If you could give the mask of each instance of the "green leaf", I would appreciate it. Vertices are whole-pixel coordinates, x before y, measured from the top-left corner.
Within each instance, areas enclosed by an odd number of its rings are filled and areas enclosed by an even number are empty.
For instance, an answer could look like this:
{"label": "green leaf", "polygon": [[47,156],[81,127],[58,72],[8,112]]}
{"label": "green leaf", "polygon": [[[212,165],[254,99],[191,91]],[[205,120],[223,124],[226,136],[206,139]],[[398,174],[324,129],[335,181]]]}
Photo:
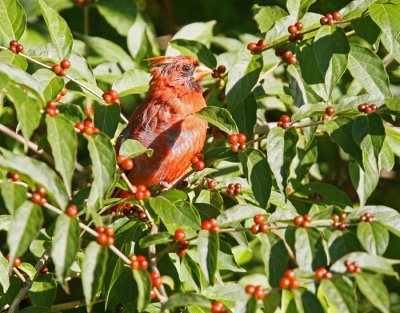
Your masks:
{"label": "green leaf", "polygon": [[103,0],[99,1],[96,1],[95,4],[100,13],[106,20],[119,34],[123,36],[127,36],[129,28],[130,28],[137,15],[137,7],[135,3],[131,1],[127,0],[121,0],[114,3],[107,0]]}
{"label": "green leaf", "polygon": [[243,171],[252,190],[255,198],[259,203],[261,207],[266,208],[270,194],[272,186],[272,174],[268,162],[261,151],[257,150],[253,150],[248,153],[249,154],[240,152],[239,155],[239,159],[242,165]]}
{"label": "green leaf", "polygon": [[63,179],[63,181],[69,195],[71,195],[71,183],[76,161],[77,143],[77,139],[73,124],[62,115],[58,115],[53,117],[46,115],[46,123],[48,131],[47,134],[47,139],[50,145],[55,163],[55,167]]}
{"label": "green leaf", "polygon": [[5,293],[6,293],[10,285],[10,280],[8,274],[8,268],[9,264],[6,258],[0,253],[0,284],[2,287],[2,292]]}
{"label": "green leaf", "polygon": [[33,303],[37,306],[51,307],[56,298],[57,286],[56,281],[51,273],[46,275],[38,275],[36,276],[30,289],[29,290],[29,295]]}
{"label": "green leaf", "polygon": [[269,30],[274,24],[277,21],[281,18],[287,16],[287,14],[283,9],[278,6],[261,6],[255,5],[255,8],[253,8],[253,19],[257,22],[260,32],[265,32]]}
{"label": "green leaf", "polygon": [[304,118],[314,116],[319,116],[325,112],[327,106],[326,103],[322,102],[317,102],[319,103],[308,103],[303,105],[299,107],[295,113],[291,116],[291,121],[299,121]]}
{"label": "green leaf", "polygon": [[247,98],[243,101],[237,104],[234,109],[230,111],[234,120],[235,120],[239,129],[239,132],[243,133],[247,136],[247,140],[253,138],[254,130],[255,125],[257,120],[257,103],[253,94],[251,92]]}
{"label": "green leaf", "polygon": [[48,196],[55,200],[61,208],[67,207],[68,199],[67,194],[62,182],[59,178],[46,164],[39,161],[20,154],[15,154],[0,147],[0,168],[5,168],[11,171],[14,171],[25,174],[38,184],[46,188]]}
{"label": "green leaf", "polygon": [[367,252],[376,255],[383,255],[389,243],[389,233],[385,226],[379,222],[373,222],[369,223],[365,222],[361,222],[357,228],[357,236],[361,244]]}
{"label": "green leaf", "polygon": [[361,17],[359,18],[351,19],[351,25],[355,31],[357,35],[367,41],[371,46],[375,45],[377,46],[379,38],[381,37],[381,31],[371,18],[372,17],[368,15],[368,16]]}
{"label": "green leaf", "polygon": [[325,126],[332,140],[338,144],[343,150],[345,152],[355,159],[360,166],[363,166],[362,158],[362,154],[361,150],[355,142],[352,137],[353,121],[352,119],[345,118],[341,118],[330,121],[325,122]]}
{"label": "green leaf", "polygon": [[201,282],[201,274],[199,266],[190,256],[189,254],[185,254],[187,255],[182,259],[180,271],[180,275],[182,275],[182,280],[187,282],[192,285],[195,290],[198,291],[200,290]]}
{"label": "green leaf", "polygon": [[374,306],[384,313],[390,313],[390,307],[389,296],[388,291],[384,283],[375,275],[367,273],[359,273],[361,274],[354,275],[357,285],[361,292],[370,302]]}
{"label": "green leaf", "polygon": [[218,232],[212,232],[201,230],[198,237],[198,248],[200,268],[208,280],[211,285],[215,285],[215,278],[218,267],[219,234]]}
{"label": "green leaf", "polygon": [[40,7],[51,37],[54,46],[57,52],[58,58],[58,62],[64,59],[68,59],[71,54],[73,41],[72,35],[70,30],[66,22],[58,13],[58,12],[51,7],[43,0],[39,0]]}
{"label": "green leaf", "polygon": [[170,42],[169,44],[183,55],[191,56],[195,58],[200,62],[211,68],[215,68],[217,64],[217,61],[214,55],[207,47],[207,46],[200,42],[199,41],[183,39],[177,39]]}
{"label": "green leaf", "polygon": [[19,40],[24,32],[26,27],[26,18],[24,9],[18,1],[14,0],[0,0],[0,16],[2,17],[0,20],[0,29],[5,36],[7,36],[8,41],[14,40]]}
{"label": "green leaf", "polygon": [[289,14],[296,17],[296,20],[299,20],[304,16],[308,9],[310,5],[314,3],[317,0],[288,0],[286,4]]}
{"label": "green leaf", "polygon": [[327,258],[325,253],[321,235],[319,231],[315,229],[301,227],[296,229],[295,234],[295,242],[296,260],[300,268],[307,271],[313,271],[321,267],[325,267],[327,264]]}
{"label": "green leaf", "polygon": [[269,133],[267,139],[267,144],[266,148],[267,152],[267,156],[269,164],[277,182],[279,188],[283,194],[286,194],[286,190],[287,182],[290,172],[290,166],[292,161],[296,154],[296,145],[298,140],[298,136],[295,129],[284,130],[280,127],[274,127]]}
{"label": "green leaf", "polygon": [[1,63],[10,64],[14,65],[20,68],[21,70],[26,71],[28,64],[26,59],[20,55],[14,53],[8,49],[6,50],[2,50],[0,53],[0,61]]}
{"label": "green leaf", "polygon": [[153,155],[153,150],[145,147],[137,140],[131,139],[126,139],[121,145],[119,152],[120,155],[124,155],[127,158],[133,158],[144,153],[146,153],[149,158]]}
{"label": "green leaf", "polygon": [[341,15],[342,13],[342,18],[350,19],[352,18],[356,18],[362,15],[363,12],[368,9],[369,5],[370,6],[378,0],[364,0],[362,1],[353,1],[348,3],[345,7],[340,10]]}
{"label": "green leaf", "polygon": [[133,276],[136,282],[137,287],[138,291],[137,308],[139,312],[141,312],[145,310],[150,301],[150,292],[152,287],[151,282],[151,280],[148,271],[142,270],[144,269],[140,269],[138,270],[134,270],[133,272]]}
{"label": "green leaf", "polygon": [[79,235],[79,224],[76,218],[72,218],[65,215],[60,215],[57,219],[54,231],[51,254],[53,262],[55,266],[55,272],[58,280],[63,283],[68,270],[74,261],[79,248],[79,244],[80,240]]}
{"label": "green leaf", "polygon": [[174,239],[173,238],[169,233],[158,233],[156,234],[151,234],[141,238],[139,241],[139,246],[143,249],[149,247],[150,245],[154,245],[161,244],[169,243],[173,242]]}
{"label": "green leaf", "polygon": [[400,111],[400,98],[386,98],[385,101],[386,106],[391,110],[394,111]]}
{"label": "green leaf", "polygon": [[195,305],[208,308],[211,308],[211,304],[209,300],[205,297],[201,295],[186,293],[184,294],[173,294],[173,295],[169,297],[168,301],[163,304],[163,309],[169,309],[177,307],[185,307],[188,305]]}
{"label": "green leaf", "polygon": [[20,87],[10,85],[7,89],[8,90],[8,94],[14,104],[16,111],[18,120],[20,123],[22,132],[24,137],[27,142],[35,129],[38,127],[41,117],[40,108],[40,104],[32,98],[30,98]]}
{"label": "green leaf", "polygon": [[301,194],[305,197],[308,197],[308,194],[315,192],[325,197],[324,204],[329,205],[336,205],[343,208],[347,206],[352,206],[352,203],[344,192],[338,188],[332,185],[323,183],[310,183],[301,186],[294,191]]}
{"label": "green leaf", "polygon": [[237,105],[246,99],[257,82],[263,66],[263,59],[261,54],[255,54],[253,55],[247,50],[240,50],[237,54],[233,62],[233,65],[228,75],[228,82],[226,86],[226,92],[228,100],[228,111],[234,111]]}
{"label": "green leaf", "polygon": [[255,313],[257,309],[257,300],[255,297],[251,297],[247,296],[243,299],[238,299],[238,301],[235,301],[235,312],[248,313]]}
{"label": "green leaf", "polygon": [[366,153],[363,152],[364,161],[363,168],[360,167],[360,165],[354,162],[350,162],[349,167],[349,171],[351,180],[353,185],[357,192],[361,205],[365,205],[366,201],[375,189],[378,184],[379,180],[379,174],[375,164],[371,164],[367,158]]}
{"label": "green leaf", "polygon": [[379,27],[382,31],[381,41],[390,54],[394,56],[396,60],[399,60],[400,52],[400,44],[398,40],[398,34],[400,31],[400,8],[398,3],[375,3],[370,6],[368,11],[372,19]]}
{"label": "green leaf", "polygon": [[352,287],[347,284],[342,277],[337,277],[330,279],[322,279],[320,286],[329,305],[333,307],[336,312],[347,313],[356,313],[356,305],[354,291]]}
{"label": "green leaf", "polygon": [[64,86],[64,79],[61,77],[57,75],[52,71],[47,69],[39,69],[33,74],[33,78],[34,78],[40,83],[43,88],[43,94],[45,99],[48,100],[54,100],[60,92]]}
{"label": "green leaf", "polygon": [[113,102],[114,103],[104,105],[95,101],[94,106],[94,124],[103,132],[111,138],[113,138],[117,129],[120,118],[120,107],[117,103]]}
{"label": "green leaf", "polygon": [[354,44],[350,44],[350,51],[348,63],[348,68],[351,74],[367,92],[378,97],[386,98],[385,97],[391,98],[391,92],[389,86],[389,79],[381,59],[367,48]]}
{"label": "green leaf", "polygon": [[40,206],[29,201],[27,201],[19,207],[16,211],[10,223],[10,227],[7,238],[7,242],[10,249],[9,269],[11,269],[12,265],[14,262],[15,258],[20,256],[26,251],[30,244],[35,238],[38,234],[40,230],[43,220],[42,210]]}
{"label": "green leaf", "polygon": [[142,93],[147,91],[149,87],[149,83],[152,76],[148,73],[142,70],[136,69],[132,69],[127,71],[121,76],[117,79],[115,81],[111,88],[117,91],[120,97],[122,97],[131,94],[137,94]]}
{"label": "green leaf", "polygon": [[340,79],[346,70],[350,48],[347,38],[342,28],[325,25],[320,28],[314,39],[314,49],[319,68],[324,76],[328,94],[330,95],[339,79]]}
{"label": "green leaf", "polygon": [[330,259],[330,263],[336,262],[340,258],[349,253],[362,250],[362,247],[359,242],[354,232],[347,230],[341,231],[337,230],[329,237],[328,246]]}
{"label": "green leaf", "polygon": [[212,106],[203,108],[201,111],[192,114],[212,124],[228,134],[238,134],[239,132],[238,128],[229,111],[223,108],[222,108]]}
{"label": "green leaf", "polygon": [[27,307],[20,311],[18,312],[23,313],[58,313],[50,309],[46,307],[42,307],[34,306],[35,307],[31,306],[33,307]]}
{"label": "green leaf", "polygon": [[298,289],[292,290],[293,297],[297,308],[299,313],[321,313],[325,312],[318,298],[312,293],[306,289],[305,288],[302,288]]}
{"label": "green leaf", "polygon": [[83,293],[84,293],[86,305],[89,310],[92,308],[96,295],[100,289],[102,284],[105,271],[108,253],[108,248],[103,245],[99,245],[95,242],[91,242],[87,248],[86,247],[85,256],[82,265],[82,274],[81,272],[82,279]]}
{"label": "green leaf", "polygon": [[88,200],[87,204],[88,208],[88,215],[94,212],[103,205],[104,198],[107,194],[114,183],[114,177],[116,170],[116,158],[114,149],[108,137],[102,133],[98,133],[91,136],[84,135],[88,141],[88,146],[90,157],[92,161],[94,178]]}
{"label": "green leaf", "polygon": [[264,272],[268,278],[268,282],[271,287],[279,287],[279,282],[284,273],[287,268],[289,257],[285,244],[281,238],[273,233],[269,232],[266,234],[258,234],[261,244],[261,251],[262,259],[264,263]]}
{"label": "green leaf", "polygon": [[26,198],[27,189],[25,186],[13,183],[6,180],[2,180],[0,191],[3,198],[4,203],[10,215],[13,215],[14,213],[21,204],[25,202],[27,197]]}
{"label": "green leaf", "polygon": [[156,214],[160,216],[162,220],[181,225],[186,225],[198,229],[200,228],[200,218],[196,209],[189,203],[183,201],[179,203],[174,203],[169,200],[162,195],[155,198],[150,198],[149,201],[151,207]]}
{"label": "green leaf", "polygon": [[234,224],[253,217],[257,214],[265,214],[266,212],[265,210],[249,204],[238,204],[229,209],[222,212],[217,218],[218,226],[222,227]]}

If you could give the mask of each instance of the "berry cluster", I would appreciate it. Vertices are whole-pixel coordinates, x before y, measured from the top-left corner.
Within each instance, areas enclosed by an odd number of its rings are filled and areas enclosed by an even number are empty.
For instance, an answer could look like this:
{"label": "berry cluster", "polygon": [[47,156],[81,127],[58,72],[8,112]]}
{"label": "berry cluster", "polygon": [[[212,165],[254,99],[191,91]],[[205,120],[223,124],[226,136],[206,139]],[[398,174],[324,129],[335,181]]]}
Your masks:
{"label": "berry cluster", "polygon": [[335,109],[334,111],[333,107],[327,107],[325,111],[325,113],[322,117],[323,120],[330,120],[330,117],[334,115],[335,113]]}
{"label": "berry cluster", "polygon": [[59,109],[58,109],[55,101],[51,100],[47,102],[47,105],[46,112],[49,116],[53,117],[59,114],[60,113]]}
{"label": "berry cluster", "polygon": [[309,227],[311,222],[312,222],[312,218],[309,214],[305,214],[304,216],[299,215],[295,217],[293,221],[296,226]]}
{"label": "berry cluster", "polygon": [[208,184],[208,188],[212,189],[216,188],[217,184],[218,184],[216,180],[214,179],[210,179],[212,180],[209,180]]}
{"label": "berry cluster", "polygon": [[121,166],[124,169],[122,170],[128,171],[133,169],[134,165],[134,163],[132,159],[126,158],[126,157],[122,155],[118,155],[117,158],[117,164]]}
{"label": "berry cluster", "polygon": [[23,51],[23,49],[24,49],[22,44],[17,44],[19,43],[15,40],[13,40],[10,42],[9,49],[10,50],[14,53],[19,53]]}
{"label": "berry cluster", "polygon": [[332,226],[340,230],[342,230],[346,228],[346,224],[343,222],[345,222],[347,218],[347,214],[343,212],[338,215],[339,214],[334,214],[332,215],[332,219],[333,221]]}
{"label": "berry cluster", "polygon": [[129,255],[131,256],[129,258],[131,262],[130,265],[133,270],[136,270],[140,268],[146,270],[148,269],[149,264],[146,258],[142,255],[137,255],[139,256],[133,255]]}
{"label": "berry cluster", "polygon": [[240,183],[235,183],[237,184],[230,183],[228,186],[228,193],[233,196],[234,195],[241,194],[242,192],[242,187]]}
{"label": "berry cluster", "polygon": [[192,157],[191,162],[195,170],[200,171],[201,171],[205,168],[205,164],[203,160],[204,160],[204,155],[200,153],[197,153]]}
{"label": "berry cluster", "polygon": [[254,216],[254,220],[255,224],[251,228],[252,233],[255,234],[260,233],[258,232],[267,233],[269,230],[269,226],[265,223],[265,219],[264,215],[260,214],[258,214]]}
{"label": "berry cluster", "polygon": [[277,56],[280,56],[284,58],[289,64],[295,64],[297,63],[297,59],[296,57],[291,50],[285,50],[281,48],[277,48],[275,52],[276,57]]}
{"label": "berry cluster", "polygon": [[224,310],[224,308],[225,308],[223,303],[219,301],[214,301],[211,308],[211,313],[228,313],[231,311],[227,310]]}
{"label": "berry cluster", "polygon": [[111,227],[107,227],[99,226],[95,229],[98,233],[98,235],[96,239],[97,243],[101,245],[105,245],[109,246],[114,245],[115,240],[114,239],[114,229]]}
{"label": "berry cluster", "polygon": [[332,278],[332,273],[327,270],[327,269],[323,267],[321,268],[320,268],[315,271],[315,275],[318,280],[324,279],[328,279]]}
{"label": "berry cluster", "polygon": [[287,115],[282,115],[280,119],[277,124],[278,127],[282,127],[284,129],[290,128],[291,126],[290,117]]}
{"label": "berry cluster", "polygon": [[359,267],[357,262],[350,262],[349,260],[345,260],[345,262],[344,263],[347,268],[347,272],[352,273],[361,273],[362,271],[360,267]]}
{"label": "berry cluster", "polygon": [[204,221],[201,226],[202,231],[203,230],[220,232],[219,231],[220,229],[215,218],[212,218],[212,219],[208,221]]}
{"label": "berry cluster", "polygon": [[298,289],[299,287],[299,282],[296,278],[296,275],[294,271],[289,269],[285,271],[284,275],[280,280],[280,288],[283,289]]}
{"label": "berry cluster", "polygon": [[78,213],[78,209],[76,205],[72,204],[68,206],[66,210],[66,214],[70,217],[76,217]]}
{"label": "berry cluster", "polygon": [[320,19],[320,23],[321,25],[325,25],[327,24],[331,26],[335,24],[334,20],[339,21],[341,19],[341,15],[340,12],[335,12],[332,14],[328,13],[323,17]]}
{"label": "berry cluster", "polygon": [[60,76],[65,76],[67,75],[67,71],[66,70],[70,68],[71,64],[69,60],[62,60],[60,64],[57,64],[53,65],[52,69],[54,73]]}
{"label": "berry cluster", "polygon": [[153,287],[154,287],[158,288],[162,286],[162,280],[160,276],[157,272],[151,272],[150,275]]}
{"label": "berry cluster", "polygon": [[123,214],[127,217],[130,218],[134,218],[135,216],[136,215],[139,219],[143,221],[147,221],[147,217],[146,213],[142,211],[142,209],[138,206],[131,203],[126,203],[126,204],[123,210]]}
{"label": "berry cluster", "polygon": [[110,91],[103,93],[102,97],[105,101],[107,103],[116,102],[119,106],[120,104],[120,99],[118,97],[118,93],[114,90],[110,90]]}
{"label": "berry cluster", "polygon": [[143,185],[137,185],[139,186],[132,185],[133,189],[133,191],[135,191],[134,195],[136,199],[140,201],[140,200],[147,199],[151,197],[151,192]]}
{"label": "berry cluster", "polygon": [[47,199],[45,197],[46,193],[47,193],[45,188],[43,187],[38,187],[34,193],[32,195],[31,200],[35,203],[40,205],[43,206],[47,203]]}
{"label": "berry cluster", "polygon": [[376,110],[377,108],[378,107],[374,104],[369,105],[366,103],[362,104],[361,103],[358,107],[358,111],[360,112],[364,112],[365,114],[369,114]]}
{"label": "berry cluster", "polygon": [[298,32],[299,30],[300,32],[303,28],[303,23],[299,22],[298,22],[294,25],[290,25],[288,28],[288,32],[290,33],[289,40],[289,41],[293,43],[299,40],[302,40],[303,38],[303,34]]}
{"label": "berry cluster", "polygon": [[257,43],[249,43],[247,47],[247,49],[251,51],[252,53],[257,54],[261,53],[267,46],[267,44],[265,40],[264,39],[260,39]]}
{"label": "berry cluster", "polygon": [[226,67],[223,65],[219,65],[217,69],[213,71],[212,77],[215,78],[219,78],[220,76],[220,74],[222,74],[226,72]]}
{"label": "berry cluster", "polygon": [[237,134],[231,134],[228,139],[228,141],[231,145],[231,151],[236,152],[240,151],[238,150],[244,151],[246,148],[247,147],[246,142],[247,139],[245,135],[241,133]]}
{"label": "berry cluster", "polygon": [[180,244],[180,248],[176,252],[178,256],[182,258],[183,257],[186,255],[186,249],[190,248],[189,247],[189,243],[186,239],[185,241],[185,233],[183,229],[180,228],[176,230],[175,233],[174,237],[176,241]]}
{"label": "berry cluster", "polygon": [[375,216],[371,216],[370,213],[367,212],[365,213],[361,216],[360,217],[360,222],[372,222],[377,220]]}
{"label": "berry cluster", "polygon": [[265,297],[265,289],[260,284],[259,286],[247,285],[246,288],[246,293],[250,295],[250,296],[254,296],[259,300],[263,300]]}
{"label": "berry cluster", "polygon": [[308,198],[313,201],[325,201],[325,196],[316,192],[313,193],[309,194],[308,193]]}
{"label": "berry cluster", "polygon": [[17,182],[20,178],[19,174],[15,172],[10,174],[10,179],[15,182],[16,180]]}
{"label": "berry cluster", "polygon": [[[13,266],[17,268],[21,265],[22,261],[21,262],[20,258],[16,258],[13,264]],[[9,253],[6,257],[6,258],[9,262],[10,256],[10,255]]]}
{"label": "berry cluster", "polygon": [[57,96],[55,101],[57,102],[61,101],[62,97],[66,95],[67,93],[67,89],[68,88],[64,87],[63,88],[59,94]]}
{"label": "berry cluster", "polygon": [[94,126],[93,122],[92,122],[91,118],[86,118],[84,122],[85,123],[78,123],[75,125],[75,129],[82,133],[84,132],[85,134],[90,136],[92,134],[100,132],[100,129]]}

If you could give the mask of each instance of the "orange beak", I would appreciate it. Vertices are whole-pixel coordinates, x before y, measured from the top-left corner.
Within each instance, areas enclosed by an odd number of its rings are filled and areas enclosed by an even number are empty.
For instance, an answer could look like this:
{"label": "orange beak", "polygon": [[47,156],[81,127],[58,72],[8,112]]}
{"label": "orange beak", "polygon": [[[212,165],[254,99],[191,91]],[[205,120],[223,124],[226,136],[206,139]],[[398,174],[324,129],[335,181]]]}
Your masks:
{"label": "orange beak", "polygon": [[203,64],[200,63],[195,69],[193,76],[193,80],[196,81],[197,81],[203,78],[208,75],[209,75],[213,73],[213,70],[212,70]]}

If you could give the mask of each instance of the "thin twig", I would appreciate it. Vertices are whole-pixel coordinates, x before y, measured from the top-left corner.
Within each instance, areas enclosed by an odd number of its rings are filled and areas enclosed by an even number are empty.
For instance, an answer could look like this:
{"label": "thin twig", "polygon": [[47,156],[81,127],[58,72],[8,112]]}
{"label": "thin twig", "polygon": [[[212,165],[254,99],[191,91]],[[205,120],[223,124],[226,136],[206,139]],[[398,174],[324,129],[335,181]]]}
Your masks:
{"label": "thin twig", "polygon": [[15,267],[13,267],[12,270],[17,277],[24,283],[26,282],[26,279],[19,270]]}
{"label": "thin twig", "polygon": [[[86,305],[86,303],[84,299],[80,299],[82,300],[73,301],[65,303],[53,305],[51,308],[52,311],[57,311],[61,312],[63,310],[68,310],[81,307]],[[100,303],[105,301],[105,298],[99,298],[95,300],[94,299],[93,304]]]}

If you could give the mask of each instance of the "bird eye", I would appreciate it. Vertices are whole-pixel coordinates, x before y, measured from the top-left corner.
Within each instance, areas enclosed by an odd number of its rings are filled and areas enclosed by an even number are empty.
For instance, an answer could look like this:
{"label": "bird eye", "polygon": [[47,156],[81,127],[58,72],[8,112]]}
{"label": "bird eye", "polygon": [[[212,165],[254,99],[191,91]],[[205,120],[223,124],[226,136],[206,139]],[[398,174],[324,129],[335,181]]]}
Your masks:
{"label": "bird eye", "polygon": [[183,71],[188,72],[190,69],[190,67],[186,65],[185,64],[182,68]]}

